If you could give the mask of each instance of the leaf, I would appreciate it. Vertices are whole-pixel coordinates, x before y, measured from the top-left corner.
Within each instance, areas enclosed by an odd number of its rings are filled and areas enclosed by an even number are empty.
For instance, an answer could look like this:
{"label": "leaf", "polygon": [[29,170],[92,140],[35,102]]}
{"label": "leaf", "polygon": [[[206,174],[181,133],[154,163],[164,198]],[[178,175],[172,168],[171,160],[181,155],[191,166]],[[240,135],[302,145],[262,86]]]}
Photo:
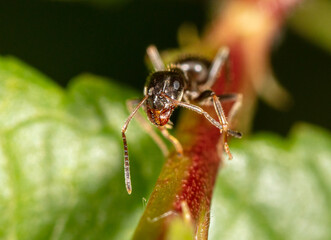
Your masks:
{"label": "leaf", "polygon": [[294,127],[289,139],[284,139],[272,134],[260,134],[243,141],[231,142],[235,158],[231,161],[227,161],[218,179],[212,204],[211,219],[210,239],[310,239],[331,239],[331,135],[316,127],[304,124],[300,124]]}
{"label": "leaf", "polygon": [[149,137],[133,121],[128,130],[128,140],[132,163],[132,172],[134,192],[131,197],[127,195],[124,184],[123,169],[123,152],[120,128],[129,114],[125,107],[125,100],[139,95],[126,87],[117,85],[102,78],[89,75],[83,75],[72,80],[66,92],[46,77],[13,57],[0,57],[0,181],[1,185],[0,198],[0,239],[127,239],[133,230],[143,209],[142,197],[147,197],[156,179],[162,163],[152,160],[161,153]]}

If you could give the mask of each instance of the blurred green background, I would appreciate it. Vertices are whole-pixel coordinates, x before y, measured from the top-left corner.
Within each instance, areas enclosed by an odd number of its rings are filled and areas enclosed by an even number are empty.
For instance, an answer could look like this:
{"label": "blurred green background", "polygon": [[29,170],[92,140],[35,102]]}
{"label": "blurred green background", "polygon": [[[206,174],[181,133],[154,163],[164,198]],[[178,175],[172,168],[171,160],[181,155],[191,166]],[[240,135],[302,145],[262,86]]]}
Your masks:
{"label": "blurred green background", "polygon": [[[157,45],[159,49],[177,48],[177,30],[182,23],[189,22],[195,24],[201,32],[210,18],[208,1],[183,1],[50,1],[22,3],[18,4],[12,1],[0,2],[0,54],[16,56],[55,80],[64,87],[71,78],[83,72],[87,72],[108,77],[114,79],[120,83],[134,88],[141,92],[148,73],[144,63],[145,47],[152,43]],[[287,25],[275,41],[272,56],[272,63],[276,76],[283,86],[292,94],[294,101],[293,107],[284,113],[271,108],[260,100],[253,127],[254,131],[266,130],[276,132],[285,135],[293,124],[298,121],[305,121],[331,129],[330,91],[331,87],[331,53],[299,35],[295,29]]]}

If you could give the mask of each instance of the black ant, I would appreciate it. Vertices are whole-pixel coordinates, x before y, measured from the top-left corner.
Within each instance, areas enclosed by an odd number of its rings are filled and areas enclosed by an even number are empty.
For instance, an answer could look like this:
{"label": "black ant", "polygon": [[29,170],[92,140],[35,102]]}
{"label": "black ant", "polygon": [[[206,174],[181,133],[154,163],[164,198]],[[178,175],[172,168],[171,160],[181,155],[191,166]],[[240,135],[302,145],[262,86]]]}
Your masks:
{"label": "black ant", "polygon": [[[183,154],[182,146],[174,136],[170,135],[167,129],[171,127],[169,120],[175,108],[179,106],[189,109],[203,115],[206,119],[223,133],[223,141],[224,149],[231,160],[232,158],[227,141],[227,136],[230,135],[239,138],[243,135],[239,132],[228,129],[228,122],[225,115],[220,101],[235,101],[228,118],[229,122],[241,104],[241,94],[225,94],[218,97],[211,89],[217,78],[223,66],[227,62],[229,54],[228,48],[221,48],[212,62],[198,57],[185,57],[172,64],[166,68],[156,47],[152,45],[147,48],[147,54],[154,68],[155,72],[148,77],[144,88],[144,98],[138,102],[136,100],[128,102],[128,106],[132,111],[122,128],[122,135],[124,146],[124,159],[125,181],[127,191],[130,195],[132,191],[131,182],[128,150],[125,132],[129,123],[141,106],[143,107],[150,121],[159,128],[164,137],[171,141],[179,155]],[[137,116],[138,119],[151,135],[165,153],[167,152],[166,147],[156,134],[151,130],[150,125],[146,124],[142,118]],[[213,105],[217,114],[219,122],[217,121],[201,108],[190,103],[191,101],[203,105]],[[137,104],[134,109],[133,104]]]}

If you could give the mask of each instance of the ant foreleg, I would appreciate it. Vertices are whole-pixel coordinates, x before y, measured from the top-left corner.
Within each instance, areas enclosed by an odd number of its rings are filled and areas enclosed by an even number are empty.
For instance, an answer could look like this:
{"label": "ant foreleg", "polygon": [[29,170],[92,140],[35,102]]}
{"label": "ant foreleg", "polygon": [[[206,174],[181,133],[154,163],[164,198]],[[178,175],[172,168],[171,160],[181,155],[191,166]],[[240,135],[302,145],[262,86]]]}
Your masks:
{"label": "ant foreleg", "polygon": [[[227,120],[221,104],[220,99],[227,101],[235,100],[236,101],[234,105],[231,109],[229,115],[229,120],[230,124],[234,115],[238,110],[241,105],[242,95],[240,94],[229,94],[218,96],[216,96],[214,92],[210,90],[205,90],[207,91],[202,92],[198,98],[195,100],[201,104],[206,105],[210,105],[210,99],[211,99],[221,125],[222,125],[221,133],[224,132],[223,135],[223,141],[224,149],[228,155],[230,160],[231,158],[232,160],[232,155],[229,148],[227,141],[227,137],[231,130],[228,127],[229,124]],[[237,136],[242,136],[239,132]]]}
{"label": "ant foreleg", "polygon": [[[223,139],[224,149],[228,155],[230,160],[231,158],[232,160],[232,155],[229,149],[229,147],[227,141],[227,136],[230,135],[240,138],[242,135],[241,133],[228,129],[228,123],[226,119],[225,115],[220,102],[218,98],[214,93],[212,96],[214,107],[220,122],[218,122],[208,114],[208,113],[198,106],[187,103],[172,100],[176,105],[184,107],[203,115],[215,126],[220,129],[220,132],[223,133]],[[167,97],[168,99],[170,98],[165,95],[163,96]]]}
{"label": "ant foreleg", "polygon": [[[167,156],[168,154],[168,149],[166,145],[159,135],[157,134],[156,133],[154,129],[139,111],[135,118],[138,122],[150,136],[160,148],[164,156]],[[133,111],[135,106],[138,104],[139,104],[140,100],[136,99],[132,100],[129,100],[125,103],[127,103],[127,107],[131,113]]]}
{"label": "ant foreleg", "polygon": [[131,182],[130,169],[129,159],[128,148],[127,144],[126,137],[125,133],[130,122],[136,113],[146,100],[148,97],[149,96],[145,96],[141,101],[135,108],[131,113],[125,123],[122,128],[122,136],[124,148],[124,165],[125,181],[126,187],[128,194],[131,194],[132,190]]}
{"label": "ant foreleg", "polygon": [[222,107],[219,98],[215,95],[212,96],[214,107],[220,122],[223,128],[223,130],[221,130],[221,134],[223,131],[223,143],[224,149],[226,152],[230,160],[231,158],[232,160],[232,155],[229,148],[227,141],[228,131],[228,123],[226,119],[225,114]]}
{"label": "ant foreleg", "polygon": [[175,101],[174,101],[176,105],[186,108],[204,116],[210,123],[222,131],[223,129],[222,125],[212,117],[205,111],[202,108],[195,105],[183,102]]}
{"label": "ant foreleg", "polygon": [[158,127],[165,138],[166,138],[173,144],[175,148],[177,153],[180,157],[183,156],[183,150],[182,146],[179,141],[175,137],[170,134],[166,128],[167,127]]}
{"label": "ant foreleg", "polygon": [[[231,124],[234,117],[240,108],[242,104],[242,94],[236,93],[226,93],[228,94],[217,95],[218,99],[222,102],[234,102],[233,106],[231,108],[227,118],[229,123]],[[207,91],[202,92],[194,101],[202,105],[209,106],[211,105],[211,101],[212,97],[214,94],[214,92],[210,90],[205,90]]]}
{"label": "ant foreleg", "polygon": [[[212,117],[205,111],[202,108],[195,105],[183,102],[175,101],[173,99],[174,105],[175,103],[178,107],[179,106],[186,108],[204,116],[210,123],[222,131],[224,131],[222,125]],[[241,138],[242,136],[243,135],[239,132],[229,129],[227,131],[228,135],[230,135],[237,138]]]}

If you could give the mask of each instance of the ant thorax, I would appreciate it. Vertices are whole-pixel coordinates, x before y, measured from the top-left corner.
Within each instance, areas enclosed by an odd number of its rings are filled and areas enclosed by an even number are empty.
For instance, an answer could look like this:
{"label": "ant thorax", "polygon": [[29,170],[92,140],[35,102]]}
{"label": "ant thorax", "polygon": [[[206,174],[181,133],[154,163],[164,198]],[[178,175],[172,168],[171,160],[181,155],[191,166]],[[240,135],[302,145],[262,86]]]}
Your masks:
{"label": "ant thorax", "polygon": [[158,71],[151,74],[146,83],[144,90],[144,95],[148,97],[145,104],[148,117],[152,123],[158,126],[164,126],[168,122],[173,111],[176,106],[175,102],[181,101],[184,92],[185,82],[185,77],[183,72],[179,69],[172,69],[165,71]]}
{"label": "ant thorax", "polygon": [[188,79],[189,79],[188,83],[187,90],[199,92],[201,90],[200,87],[204,85],[207,82],[208,78],[209,70],[211,63],[207,60],[203,58],[191,56],[187,56],[187,57],[182,58],[177,61],[176,64],[185,74],[187,78]]}

